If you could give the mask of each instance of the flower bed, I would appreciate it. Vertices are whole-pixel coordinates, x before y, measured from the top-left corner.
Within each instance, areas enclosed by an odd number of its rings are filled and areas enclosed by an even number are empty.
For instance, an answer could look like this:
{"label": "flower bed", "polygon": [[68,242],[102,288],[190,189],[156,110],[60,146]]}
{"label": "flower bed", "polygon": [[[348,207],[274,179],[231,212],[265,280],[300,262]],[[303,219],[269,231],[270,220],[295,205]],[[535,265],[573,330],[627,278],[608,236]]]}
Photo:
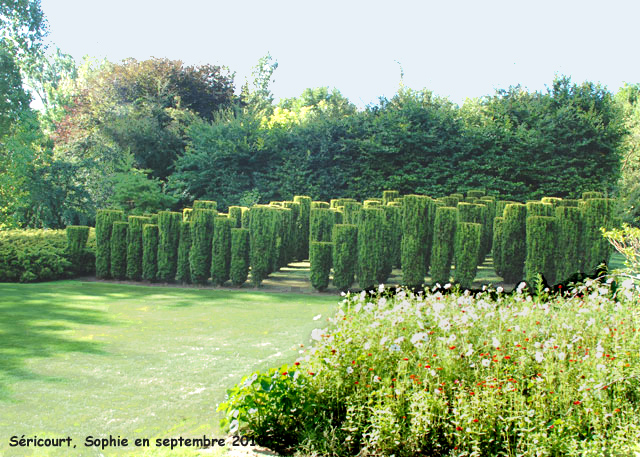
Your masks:
{"label": "flower bed", "polygon": [[282,453],[297,451],[327,455],[395,455],[470,456],[474,455],[569,456],[601,455],[604,449],[615,455],[632,455],[640,449],[640,320],[637,291],[630,281],[619,287],[612,281],[589,281],[575,288],[569,297],[547,297],[543,291],[534,298],[520,287],[511,295],[489,290],[475,295],[459,292],[416,295],[400,288],[393,297],[382,289],[375,295],[348,295],[326,327],[312,332],[313,346],[300,346],[300,358],[292,365],[249,376],[229,392],[227,401],[219,407],[227,413],[225,424]]}

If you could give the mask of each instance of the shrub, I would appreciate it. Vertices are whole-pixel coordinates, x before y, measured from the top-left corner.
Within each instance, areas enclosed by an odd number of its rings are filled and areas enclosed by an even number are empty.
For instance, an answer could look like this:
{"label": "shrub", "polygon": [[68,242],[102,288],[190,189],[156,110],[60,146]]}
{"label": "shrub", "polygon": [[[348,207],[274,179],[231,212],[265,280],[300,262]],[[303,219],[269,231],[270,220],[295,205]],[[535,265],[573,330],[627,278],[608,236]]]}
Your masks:
{"label": "shrub", "polygon": [[316,241],[331,242],[332,228],[334,224],[335,217],[331,209],[325,208],[313,208],[312,206],[310,213],[310,241]]}
{"label": "shrub", "polygon": [[95,270],[95,253],[88,249],[87,242],[89,238],[90,230],[89,226],[68,226],[66,229],[67,243],[66,252],[71,263],[70,268],[73,275],[92,274]]}
{"label": "shrub", "polygon": [[217,211],[206,209],[199,209],[193,211],[191,219],[192,224],[191,229],[192,244],[189,255],[190,268],[191,278],[192,282],[199,284],[206,284],[210,274],[211,264],[212,240],[214,228],[214,222],[217,216]]}
{"label": "shrub", "polygon": [[240,228],[231,228],[231,254],[230,277],[232,284],[236,286],[240,286],[246,282],[248,276],[250,261],[250,236],[248,229]]}
{"label": "shrub", "polygon": [[493,263],[494,269],[498,276],[503,276],[502,255],[503,227],[504,217],[494,217],[492,246],[493,254]]}
{"label": "shrub", "polygon": [[156,279],[157,267],[158,237],[158,226],[154,224],[144,224],[142,233],[143,239],[142,275],[142,279],[153,281]]}
{"label": "shrub", "polygon": [[392,190],[384,190],[382,194],[382,205],[385,206],[389,203],[395,201],[396,198],[399,198],[400,195],[398,191]]}
{"label": "shrub", "polygon": [[343,223],[345,224],[356,225],[358,220],[358,213],[362,208],[362,204],[358,202],[352,201],[347,201],[344,205],[344,210]]}
{"label": "shrub", "polygon": [[312,201],[311,204],[310,208],[313,209],[315,208],[320,209],[330,209],[330,205],[328,202],[320,201]]}
{"label": "shrub", "polygon": [[526,220],[526,244],[527,248],[525,266],[526,281],[532,286],[536,283],[537,275],[542,274],[549,284],[554,285],[556,277],[554,257],[557,252],[555,244],[556,236],[556,225],[554,217],[542,216],[529,216]]}
{"label": "shrub", "polygon": [[482,197],[486,195],[486,191],[484,190],[478,189],[475,189],[467,191],[467,197],[480,199]]}
{"label": "shrub", "polygon": [[542,197],[540,202],[544,203],[551,204],[554,208],[561,205],[562,199],[563,198],[555,197]]}
{"label": "shrub", "polygon": [[458,203],[462,200],[461,199],[454,195],[450,195],[452,196],[448,196],[442,197],[442,199],[445,204],[445,206],[452,207],[457,207]]}
{"label": "shrub", "polygon": [[241,221],[241,227],[247,229],[249,228],[250,217],[250,213],[249,208],[245,207],[240,207],[242,208]]}
{"label": "shrub", "polygon": [[191,216],[193,209],[191,208],[184,208],[182,212],[183,216],[183,222],[187,222],[191,220]]}
{"label": "shrub", "polygon": [[518,202],[505,200],[498,200],[496,203],[496,208],[495,213],[496,211],[496,217],[503,217],[504,215],[504,210],[507,204],[515,203],[519,203]]}
{"label": "shrub", "polygon": [[490,243],[488,241],[491,235],[487,221],[488,217],[488,207],[482,203],[474,203],[462,202],[457,205],[458,215],[457,222],[460,223],[462,222],[477,223],[481,225],[481,242],[478,254],[478,264],[481,264],[489,250]]}
{"label": "shrub", "polygon": [[458,222],[456,228],[454,247],[455,264],[454,277],[455,282],[459,283],[462,288],[470,288],[476,275],[482,232],[482,225],[477,223],[463,222]]}
{"label": "shrub", "polygon": [[424,281],[427,271],[427,256],[426,251],[428,244],[428,237],[429,231],[427,227],[429,216],[429,198],[425,196],[415,195],[405,195],[403,201],[402,215],[403,225],[403,233],[401,249],[401,258],[403,279],[404,284],[412,287],[421,285]]}
{"label": "shrub", "polygon": [[527,217],[536,216],[542,216],[553,217],[555,213],[553,205],[550,203],[544,203],[541,201],[529,201],[526,203]]}
{"label": "shrub", "polygon": [[590,198],[580,203],[579,207],[582,212],[584,224],[583,238],[584,260],[582,268],[585,273],[590,273],[603,262],[608,262],[612,251],[612,247],[608,241],[602,237],[601,228],[610,229],[617,225],[614,219],[614,209],[615,203],[612,199],[596,198]]}
{"label": "shrub", "polygon": [[182,214],[178,212],[161,211],[158,215],[158,229],[159,233],[158,248],[158,259],[157,257],[158,269],[156,275],[157,279],[168,282],[174,280],[176,276],[178,249],[180,230],[180,224],[182,221]]}
{"label": "shrub", "polygon": [[434,236],[431,260],[431,278],[433,282],[442,284],[444,285],[449,280],[454,250],[454,245],[457,221],[457,213],[456,208],[443,206],[436,209],[434,228]]}
{"label": "shrub", "polygon": [[376,200],[368,199],[370,200],[364,200],[363,205],[364,208],[374,207],[378,207],[382,206],[382,203],[380,201]]}
{"label": "shrub", "polygon": [[385,251],[384,247],[385,239],[384,213],[382,209],[374,207],[365,207],[359,213],[357,240],[358,262],[358,268],[357,273],[359,284],[362,289],[367,289],[372,287],[378,283],[382,283],[386,280],[385,271],[385,263],[384,259]]}
{"label": "shrub", "polygon": [[330,242],[318,242],[312,241],[310,244],[310,280],[311,284],[316,290],[321,291],[325,290],[329,283],[332,261],[332,248],[333,244]]}
{"label": "shrub", "polygon": [[288,261],[299,260],[299,254],[304,248],[302,239],[304,235],[301,217],[301,204],[293,201],[284,201],[284,207],[291,210],[291,225],[290,244],[288,257]]}
{"label": "shrub", "polygon": [[231,230],[232,222],[229,218],[217,216],[215,220],[214,225],[214,234],[212,240],[212,252],[211,277],[214,284],[218,285],[222,285],[229,279],[231,260]]}
{"label": "shrub", "polygon": [[217,211],[217,203],[216,201],[196,200],[193,204],[193,210],[202,209],[213,210]]}
{"label": "shrub", "polygon": [[512,203],[505,205],[502,228],[502,267],[504,280],[508,283],[513,283],[523,278],[524,266],[526,255],[526,205],[518,203]]}
{"label": "shrub", "polygon": [[127,263],[127,241],[128,223],[121,221],[115,221],[112,227],[112,233],[110,242],[111,248],[110,256],[111,260],[111,276],[116,279],[123,279],[126,277]]}
{"label": "shrub", "polygon": [[595,198],[600,199],[604,198],[604,193],[597,191],[586,191],[588,192],[583,192],[582,196],[582,200],[592,199]]}
{"label": "shrub", "polygon": [[232,228],[241,228],[242,224],[242,207],[240,206],[229,206],[228,211],[229,217],[232,221]]}
{"label": "shrub", "polygon": [[127,233],[127,265],[126,278],[133,280],[140,280],[142,276],[143,243],[142,238],[143,225],[150,223],[150,218],[142,216],[128,216],[129,227]]}
{"label": "shrub", "polygon": [[387,252],[389,275],[394,267],[401,267],[401,253],[402,231],[402,210],[400,204],[396,205],[390,205],[383,207],[385,214],[385,220],[389,231],[387,244],[388,250],[388,254]]}
{"label": "shrub", "polygon": [[111,263],[110,256],[111,248],[110,243],[112,226],[115,221],[120,221],[124,220],[124,212],[117,210],[98,210],[96,214],[96,276],[99,278],[108,278],[110,274],[110,269]]}
{"label": "shrub", "polygon": [[357,225],[352,225],[343,224],[341,225],[334,225],[332,238],[333,242],[333,285],[341,291],[346,291],[351,287],[354,282],[357,269]]}
{"label": "shrub", "polygon": [[343,211],[342,211],[338,209],[333,209],[331,210],[334,216],[333,224],[342,224],[343,222]]}
{"label": "shrub", "polygon": [[310,211],[312,199],[307,196],[294,196],[294,202],[300,203],[300,220],[302,235],[300,249],[297,255],[297,260],[303,260],[308,258],[309,252],[310,226]]}
{"label": "shrub", "polygon": [[180,235],[178,247],[177,265],[176,274],[176,280],[187,284],[191,283],[191,275],[189,259],[189,255],[192,243],[191,230],[192,225],[191,222],[184,221],[180,223]]}
{"label": "shrub", "polygon": [[556,263],[556,275],[557,281],[561,282],[565,281],[571,276],[580,271],[582,256],[583,258],[582,239],[583,225],[582,214],[577,207],[567,206],[557,206],[555,209],[557,231],[556,232],[556,247],[557,251],[554,256]]}
{"label": "shrub", "polygon": [[574,207],[578,207],[579,201],[581,200],[569,199],[563,199],[559,201],[556,206],[563,206]]}
{"label": "shrub", "polygon": [[253,283],[257,288],[269,273],[271,258],[272,247],[275,241],[274,225],[272,215],[273,209],[264,205],[256,205],[251,208],[250,227],[250,251],[251,277]]}

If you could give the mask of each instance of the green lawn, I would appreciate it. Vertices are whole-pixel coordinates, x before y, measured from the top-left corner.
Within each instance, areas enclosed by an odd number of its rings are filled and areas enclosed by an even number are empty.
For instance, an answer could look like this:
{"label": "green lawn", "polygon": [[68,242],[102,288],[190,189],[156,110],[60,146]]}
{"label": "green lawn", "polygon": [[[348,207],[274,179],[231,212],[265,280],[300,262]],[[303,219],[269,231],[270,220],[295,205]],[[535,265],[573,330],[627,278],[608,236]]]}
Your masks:
{"label": "green lawn", "polygon": [[[134,286],[78,281],[61,281],[41,284],[0,284],[0,456],[51,455],[92,456],[120,454],[111,449],[101,452],[84,446],[85,436],[158,437],[196,437],[204,435],[222,437],[215,406],[223,400],[226,389],[254,370],[278,365],[297,358],[295,344],[307,342],[312,329],[323,324],[324,319],[333,313],[339,299],[336,295],[316,294],[268,293],[251,289],[227,291],[207,289]],[[70,451],[9,448],[10,436],[71,436],[77,448]],[[179,453],[138,452],[134,455],[183,455]],[[321,321],[312,319],[322,313]]]}

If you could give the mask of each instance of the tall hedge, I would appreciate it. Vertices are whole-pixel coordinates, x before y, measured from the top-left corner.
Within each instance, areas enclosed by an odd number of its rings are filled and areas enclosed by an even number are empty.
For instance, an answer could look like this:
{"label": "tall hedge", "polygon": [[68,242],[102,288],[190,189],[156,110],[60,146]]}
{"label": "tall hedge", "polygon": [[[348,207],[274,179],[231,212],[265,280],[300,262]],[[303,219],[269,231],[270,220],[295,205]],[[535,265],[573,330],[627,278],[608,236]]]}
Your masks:
{"label": "tall hedge", "polygon": [[344,204],[344,209],[343,224],[350,224],[354,225],[358,222],[357,216],[362,207],[361,203],[354,201],[346,201]]}
{"label": "tall hedge", "polygon": [[479,265],[483,262],[484,258],[489,251],[491,234],[488,222],[488,206],[484,204],[485,202],[477,200],[479,203],[460,202],[457,206],[458,214],[457,222],[462,222],[477,223],[481,224],[481,243],[478,254],[479,256],[478,261]]}
{"label": "tall hedge", "polygon": [[399,191],[393,190],[384,190],[382,194],[382,203],[385,207],[388,203],[395,201],[394,200],[400,196]]}
{"label": "tall hedge", "polygon": [[485,190],[477,189],[473,189],[468,191],[467,192],[467,197],[480,199],[482,197],[486,195],[486,191]]}
{"label": "tall hedge", "polygon": [[385,232],[384,213],[381,208],[371,207],[365,207],[359,212],[358,221],[357,245],[358,255],[358,268],[357,273],[359,284],[362,289],[367,289],[372,287],[378,283],[383,283],[387,278],[385,275],[385,263],[384,259],[385,251],[384,245],[385,241]]}
{"label": "tall hedge", "polygon": [[240,206],[229,206],[228,211],[229,217],[232,221],[232,228],[240,228],[242,225],[242,207]]}
{"label": "tall hedge", "polygon": [[614,216],[614,211],[615,201],[611,199],[599,198],[590,198],[580,203],[579,207],[582,212],[584,224],[583,240],[584,258],[584,262],[582,266],[584,272],[589,273],[593,271],[601,262],[608,262],[613,250],[612,246],[607,239],[602,236],[600,229],[602,227],[609,229],[615,225]]}
{"label": "tall hedge", "polygon": [[529,201],[526,203],[527,213],[527,217],[536,216],[542,216],[553,217],[555,213],[553,205],[550,203],[545,203],[541,201]]}
{"label": "tall hedge", "polygon": [[151,219],[149,217],[141,216],[129,216],[128,218],[129,226],[127,234],[127,261],[126,278],[133,280],[140,280],[142,277],[143,242],[142,237],[143,226],[150,223]]}
{"label": "tall hedge", "polygon": [[144,224],[142,233],[143,245],[142,270],[142,279],[153,281],[156,279],[157,265],[158,239],[158,226],[154,224]]}
{"label": "tall hedge", "polygon": [[442,199],[445,204],[445,206],[452,207],[456,207],[461,200],[461,199],[454,195],[452,195],[448,196],[442,197]]}
{"label": "tall hedge", "polygon": [[193,210],[192,208],[184,208],[182,212],[183,217],[182,221],[186,222],[190,221],[191,215],[191,214]]}
{"label": "tall hedge", "polygon": [[197,200],[193,202],[193,210],[202,209],[212,210],[216,210],[217,212],[217,201]]}
{"label": "tall hedge", "polygon": [[513,283],[524,278],[524,266],[526,255],[526,205],[519,203],[506,204],[504,211],[502,230],[502,267],[504,280],[508,283]]}
{"label": "tall hedge", "polygon": [[72,255],[79,255],[83,253],[86,247],[89,234],[89,226],[66,226],[67,247],[67,251]]}
{"label": "tall hedge", "polygon": [[328,287],[330,276],[332,261],[332,248],[333,244],[330,242],[322,242],[310,241],[310,280],[312,287],[319,291],[323,291]]}
{"label": "tall hedge", "polygon": [[231,236],[232,220],[227,217],[222,217],[218,216],[215,220],[214,225],[214,232],[212,240],[212,253],[211,274],[212,282],[216,285],[223,285],[229,279],[231,259]]}
{"label": "tall hedge", "polygon": [[604,198],[604,194],[603,192],[595,191],[587,191],[582,193],[582,200],[592,199],[596,198],[600,199]]}
{"label": "tall hedge", "polygon": [[215,220],[217,216],[217,211],[208,209],[194,209],[191,218],[191,230],[192,244],[189,255],[190,269],[192,283],[205,284],[209,278],[211,263],[212,241]]}
{"label": "tall hedge", "polygon": [[581,259],[583,258],[582,239],[583,226],[582,213],[577,207],[565,206],[557,206],[555,209],[556,223],[556,234],[557,238],[555,260],[556,258],[556,275],[557,281],[562,282],[566,280],[574,274],[580,271],[581,265]]}
{"label": "tall hedge", "polygon": [[251,208],[250,225],[250,253],[251,275],[252,282],[257,288],[269,273],[271,263],[272,247],[275,242],[274,225],[272,214],[275,209],[264,205],[256,205]]}
{"label": "tall hedge", "polygon": [[503,226],[504,219],[505,218],[501,217],[494,218],[493,230],[492,249],[493,265],[494,269],[498,276],[503,276],[502,255]]}
{"label": "tall hedge", "polygon": [[308,258],[309,251],[310,215],[310,211],[312,199],[307,196],[294,196],[294,202],[300,203],[300,222],[302,234],[303,234],[297,255],[297,260],[303,260]]}
{"label": "tall hedge", "polygon": [[285,201],[283,206],[291,211],[291,230],[289,252],[288,257],[288,261],[292,261],[299,260],[299,253],[303,248],[302,242],[303,234],[303,229],[301,215],[301,205],[299,202],[289,201]]}
{"label": "tall hedge", "polygon": [[485,223],[486,228],[485,233],[485,256],[491,252],[493,240],[492,241],[493,227],[494,220],[497,214],[496,213],[497,202],[494,196],[484,196],[479,199],[479,203],[484,204],[487,208]]}
{"label": "tall hedge", "polygon": [[347,291],[354,283],[357,270],[357,226],[350,224],[341,224],[339,225],[334,225],[332,237],[333,243],[333,285],[341,291]]}
{"label": "tall hedge", "polygon": [[310,241],[317,241],[330,242],[335,218],[333,211],[327,208],[313,208],[312,206],[310,213]]}
{"label": "tall hedge", "polygon": [[163,281],[173,281],[176,276],[178,247],[180,232],[180,224],[183,218],[182,213],[176,212],[162,211],[158,213],[158,229],[159,233],[158,250],[158,261],[157,279]]}
{"label": "tall hedge", "polygon": [[114,222],[124,220],[124,212],[119,210],[98,210],[96,214],[96,276],[99,278],[109,278],[111,262],[110,258],[111,246],[110,244],[112,228]]}
{"label": "tall hedge", "polygon": [[538,274],[542,274],[546,280],[548,284],[553,285],[556,279],[555,268],[555,256],[557,255],[556,242],[556,223],[555,217],[543,216],[529,216],[526,220],[526,242],[527,248],[525,264],[525,275],[527,282],[531,285],[535,283]]}
{"label": "tall hedge", "polygon": [[233,285],[240,286],[245,283],[248,277],[250,262],[250,234],[248,229],[240,228],[231,228],[231,254],[230,275],[230,279]]}
{"label": "tall hedge", "polygon": [[330,205],[328,202],[320,201],[312,201],[311,204],[310,208],[313,209],[313,208],[330,209]]}
{"label": "tall hedge", "polygon": [[418,195],[405,195],[403,201],[402,213],[403,229],[403,233],[401,245],[401,259],[403,278],[404,284],[411,287],[422,285],[424,281],[427,271],[427,257],[428,239],[429,231],[427,226],[429,218],[429,197]]}
{"label": "tall hedge", "polygon": [[385,212],[385,218],[389,232],[388,235],[388,251],[390,272],[395,267],[401,267],[401,254],[402,232],[402,209],[400,204],[391,204],[382,208]]}
{"label": "tall hedge", "polygon": [[127,264],[126,256],[127,252],[127,233],[128,223],[123,221],[117,221],[113,223],[110,244],[111,250],[110,254],[111,262],[110,272],[113,279],[125,279],[126,276]]}
{"label": "tall hedge", "polygon": [[562,198],[556,197],[542,197],[540,202],[550,204],[554,207],[561,206]]}
{"label": "tall hedge", "polygon": [[378,207],[382,206],[382,203],[380,201],[371,199],[369,199],[363,201],[363,206],[364,208],[373,207]]}
{"label": "tall hedge", "polygon": [[442,206],[436,209],[434,227],[434,234],[431,261],[431,278],[433,282],[444,284],[449,280],[453,258],[455,237],[457,222],[457,210],[453,207]]}
{"label": "tall hedge", "polygon": [[184,221],[180,223],[180,234],[178,248],[176,280],[186,284],[191,283],[191,276],[189,259],[189,255],[192,243],[191,230],[192,222]]}
{"label": "tall hedge", "polygon": [[455,282],[459,283],[462,288],[470,288],[476,275],[482,234],[482,225],[478,223],[462,222],[457,223],[454,246],[455,269],[453,276]]}

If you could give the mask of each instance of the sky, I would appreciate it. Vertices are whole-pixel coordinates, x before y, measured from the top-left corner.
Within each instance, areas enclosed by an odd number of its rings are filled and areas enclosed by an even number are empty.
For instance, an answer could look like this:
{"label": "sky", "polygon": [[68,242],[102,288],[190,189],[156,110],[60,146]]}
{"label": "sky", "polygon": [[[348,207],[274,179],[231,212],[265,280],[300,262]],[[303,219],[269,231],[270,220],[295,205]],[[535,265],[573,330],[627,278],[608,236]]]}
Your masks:
{"label": "sky", "polygon": [[639,0],[553,0],[526,1],[512,0],[369,1],[351,0],[297,1],[209,0],[40,0],[49,24],[51,42],[78,60],[86,55],[116,62],[129,57],[142,60],[153,57],[181,60],[186,64],[213,64],[226,66],[236,73],[236,86],[240,87],[260,58],[268,53],[279,63],[271,89],[277,99],[299,96],[305,88],[326,86],[337,89],[359,107],[378,102],[380,96],[392,97],[400,87],[402,70],[404,86],[414,89],[427,89],[458,104],[469,98],[495,94],[496,90],[519,84],[533,91],[545,91],[556,75],[569,75],[576,84],[586,80],[601,83],[614,93],[624,83],[640,83],[640,61],[637,57]]}

